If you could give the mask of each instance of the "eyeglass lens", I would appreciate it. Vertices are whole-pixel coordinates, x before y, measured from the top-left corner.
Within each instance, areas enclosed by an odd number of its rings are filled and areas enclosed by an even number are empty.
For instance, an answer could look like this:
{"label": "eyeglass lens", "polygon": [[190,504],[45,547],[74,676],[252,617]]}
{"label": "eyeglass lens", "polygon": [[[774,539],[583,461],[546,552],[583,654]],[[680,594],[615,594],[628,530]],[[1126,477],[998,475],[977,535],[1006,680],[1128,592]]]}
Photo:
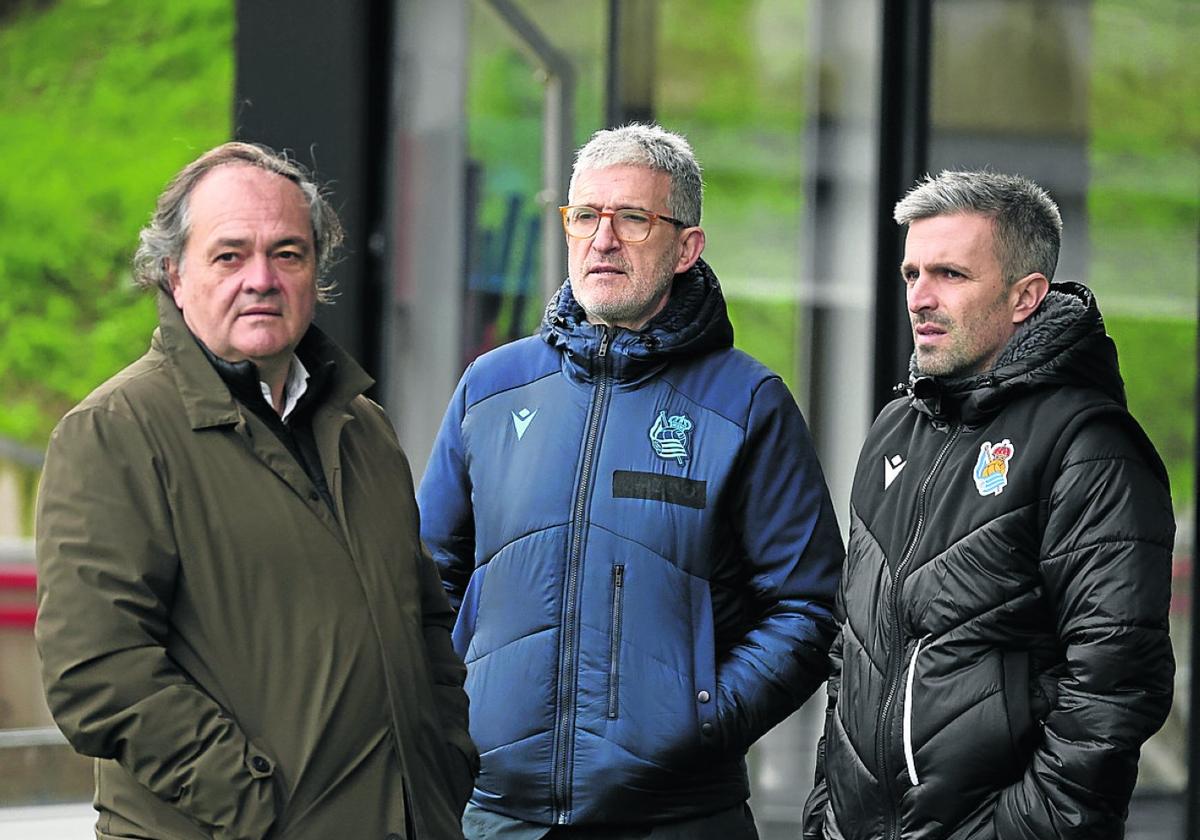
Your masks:
{"label": "eyeglass lens", "polygon": [[[611,212],[611,221],[614,234],[619,240],[630,243],[643,241],[648,237],[653,225],[653,218],[644,212],[633,209],[624,209]],[[597,232],[602,216],[610,215],[587,207],[569,209],[565,215],[567,231],[572,237],[587,238],[592,236]]]}

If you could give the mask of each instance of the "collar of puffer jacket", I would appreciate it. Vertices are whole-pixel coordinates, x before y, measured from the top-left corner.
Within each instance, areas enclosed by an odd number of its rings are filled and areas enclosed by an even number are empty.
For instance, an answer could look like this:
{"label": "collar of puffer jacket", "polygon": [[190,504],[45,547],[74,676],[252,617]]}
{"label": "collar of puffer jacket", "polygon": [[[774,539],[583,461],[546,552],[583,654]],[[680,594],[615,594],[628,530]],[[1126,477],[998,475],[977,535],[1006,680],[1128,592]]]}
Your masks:
{"label": "collar of puffer jacket", "polygon": [[1052,283],[1049,292],[1038,310],[1020,326],[1005,346],[992,369],[982,374],[959,378],[948,378],[919,375],[914,354],[910,362],[910,379],[904,388],[915,409],[936,418],[956,416],[968,424],[977,422],[994,413],[1020,395],[1034,389],[1062,386],[1081,386],[1094,388],[1123,406],[1125,402],[1124,386],[1119,371],[1115,345],[1107,333],[1094,295],[1085,285],[1069,281]]}
{"label": "collar of puffer jacket", "polygon": [[618,383],[631,383],[646,378],[674,359],[696,356],[733,346],[733,330],[718,279],[706,262],[699,260],[688,271],[675,276],[667,305],[639,331],[590,324],[582,307],[574,297],[568,278],[547,304],[539,335],[548,343],[562,352],[573,373],[587,381],[600,375],[604,362],[598,353],[607,335],[608,374]]}

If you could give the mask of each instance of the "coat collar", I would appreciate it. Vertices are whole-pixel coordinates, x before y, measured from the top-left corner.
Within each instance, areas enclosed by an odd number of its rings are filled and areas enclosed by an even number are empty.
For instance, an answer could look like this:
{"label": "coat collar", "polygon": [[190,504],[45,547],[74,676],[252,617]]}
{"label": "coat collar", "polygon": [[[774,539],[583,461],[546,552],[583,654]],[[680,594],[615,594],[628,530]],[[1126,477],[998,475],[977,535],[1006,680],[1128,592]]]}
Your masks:
{"label": "coat collar", "polygon": [[[159,324],[152,338],[151,348],[161,353],[169,360],[184,407],[193,430],[236,424],[242,420],[241,411],[229,387],[209,360],[199,342],[186,326],[181,312],[168,294],[159,291],[157,300]],[[366,391],[375,382],[356,362],[313,324],[309,328],[296,351],[310,369],[328,368],[330,381],[323,402],[333,407],[344,408],[356,397]]]}
{"label": "coat collar", "polygon": [[639,331],[607,328],[589,323],[582,307],[574,297],[568,278],[547,304],[541,328],[541,338],[564,354],[564,363],[572,374],[589,381],[600,373],[601,363],[598,352],[605,335],[609,331],[609,373],[615,381],[626,384],[641,381],[673,359],[692,357],[733,346],[733,330],[718,279],[709,266],[701,258],[686,272],[675,276],[668,305]]}

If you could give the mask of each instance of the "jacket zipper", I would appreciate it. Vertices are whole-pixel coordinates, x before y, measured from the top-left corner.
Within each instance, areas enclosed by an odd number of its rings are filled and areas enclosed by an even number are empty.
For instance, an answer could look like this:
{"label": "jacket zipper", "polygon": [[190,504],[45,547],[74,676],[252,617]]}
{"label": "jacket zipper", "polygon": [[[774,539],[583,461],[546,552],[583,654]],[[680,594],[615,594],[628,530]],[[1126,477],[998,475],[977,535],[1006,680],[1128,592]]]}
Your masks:
{"label": "jacket zipper", "polygon": [[922,481],[918,496],[917,520],[908,544],[896,569],[889,601],[891,623],[889,652],[890,672],[887,689],[878,719],[876,742],[877,762],[887,795],[887,837],[891,840],[899,840],[900,831],[895,783],[889,766],[887,745],[896,694],[899,686],[902,669],[900,619],[900,595],[907,569],[921,537],[925,522],[925,510],[928,490],[961,432],[961,425],[956,425],[938,453],[929,471]]}
{"label": "jacket zipper", "polygon": [[607,718],[616,720],[618,713],[619,662],[622,624],[622,616],[625,566],[621,563],[613,566],[612,625],[610,647],[610,667]]}
{"label": "jacket zipper", "polygon": [[571,747],[576,698],[575,677],[577,652],[579,571],[582,559],[583,538],[587,506],[592,480],[592,470],[602,417],[606,408],[610,376],[608,351],[614,329],[605,325],[598,352],[601,370],[595,389],[585,434],[583,457],[573,510],[571,543],[568,557],[558,684],[559,715],[556,728],[553,785],[553,804],[556,824],[569,823]]}
{"label": "jacket zipper", "polygon": [[918,655],[924,643],[930,636],[926,635],[917,641],[910,661],[905,691],[903,727],[903,740],[905,757],[910,781],[913,786],[919,785],[912,742],[912,697],[915,671]]}

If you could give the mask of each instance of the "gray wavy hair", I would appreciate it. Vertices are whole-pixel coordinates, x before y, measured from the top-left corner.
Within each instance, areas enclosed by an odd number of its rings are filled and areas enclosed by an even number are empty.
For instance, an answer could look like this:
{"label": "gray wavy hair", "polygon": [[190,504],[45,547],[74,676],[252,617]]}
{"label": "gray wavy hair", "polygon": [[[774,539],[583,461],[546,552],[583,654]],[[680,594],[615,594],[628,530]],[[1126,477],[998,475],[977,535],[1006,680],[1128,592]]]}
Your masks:
{"label": "gray wavy hair", "polygon": [[689,226],[699,225],[701,219],[703,187],[701,169],[688,142],[683,136],[670,132],[655,124],[632,123],[618,128],[597,131],[577,153],[570,183],[570,191],[573,195],[578,174],[582,171],[623,165],[640,166],[663,172],[669,176],[670,186],[667,203],[671,215]]}
{"label": "gray wavy hair", "polygon": [[182,169],[169,183],[159,197],[151,220],[139,233],[139,245],[133,258],[134,284],[146,290],[161,289],[170,293],[169,261],[179,264],[190,233],[189,200],[192,192],[201,179],[215,168],[226,165],[249,165],[282,176],[298,186],[306,199],[312,224],[316,262],[316,289],[318,302],[329,303],[335,283],[328,279],[328,272],[336,260],[337,251],[344,239],[343,229],[336,213],[321,189],[304,166],[264,145],[229,141],[208,151]]}
{"label": "gray wavy hair", "polygon": [[899,225],[908,225],[920,219],[960,213],[976,213],[993,218],[996,253],[1007,286],[1036,271],[1052,281],[1057,264],[1061,242],[1062,220],[1058,206],[1044,189],[1025,177],[984,171],[947,171],[935,176],[927,175],[895,206],[894,219]]}

